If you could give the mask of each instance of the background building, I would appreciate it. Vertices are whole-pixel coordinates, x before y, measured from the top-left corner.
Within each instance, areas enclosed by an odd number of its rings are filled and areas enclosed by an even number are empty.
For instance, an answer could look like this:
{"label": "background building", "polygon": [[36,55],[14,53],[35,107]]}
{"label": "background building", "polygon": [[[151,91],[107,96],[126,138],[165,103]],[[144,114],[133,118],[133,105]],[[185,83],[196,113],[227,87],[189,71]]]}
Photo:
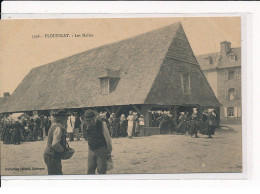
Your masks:
{"label": "background building", "polygon": [[212,88],[215,94],[222,105],[220,109],[220,118],[222,123],[240,123],[242,114],[241,107],[241,48],[231,48],[231,42],[224,41],[220,43],[221,48],[220,52],[208,54],[197,56],[198,62],[204,74]]}

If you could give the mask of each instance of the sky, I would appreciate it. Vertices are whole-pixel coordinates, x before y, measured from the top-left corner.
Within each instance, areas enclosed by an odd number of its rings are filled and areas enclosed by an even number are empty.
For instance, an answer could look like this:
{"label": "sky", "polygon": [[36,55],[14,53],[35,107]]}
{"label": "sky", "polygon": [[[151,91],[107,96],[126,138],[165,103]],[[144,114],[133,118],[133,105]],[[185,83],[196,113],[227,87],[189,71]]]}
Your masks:
{"label": "sky", "polygon": [[[239,17],[183,17],[181,18],[138,18],[92,19],[56,19],[34,20],[0,20],[0,97],[5,92],[13,93],[15,89],[31,69],[86,50],[110,43],[121,40],[165,26],[181,21],[185,32],[195,55],[219,52],[221,41],[230,41],[232,47],[241,47],[241,21]],[[44,38],[46,34],[70,34],[70,38]],[[93,37],[75,37],[75,34],[93,34]],[[34,35],[40,35],[42,38],[32,38]]]}

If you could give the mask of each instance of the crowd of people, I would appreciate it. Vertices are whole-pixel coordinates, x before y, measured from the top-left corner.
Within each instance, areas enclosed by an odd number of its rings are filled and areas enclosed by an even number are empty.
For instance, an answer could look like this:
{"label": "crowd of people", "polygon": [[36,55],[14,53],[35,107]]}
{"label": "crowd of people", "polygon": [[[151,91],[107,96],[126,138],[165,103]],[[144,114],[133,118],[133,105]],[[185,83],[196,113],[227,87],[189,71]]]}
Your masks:
{"label": "crowd of people", "polygon": [[217,121],[217,115],[215,109],[212,109],[204,110],[201,119],[198,115],[197,109],[195,108],[194,108],[192,113],[186,112],[188,111],[180,112],[178,117],[174,117],[170,112],[171,111],[152,111],[152,126],[155,127],[159,127],[162,134],[163,133],[170,133],[170,134],[174,133],[181,134],[183,135],[188,133],[191,137],[198,137],[198,133],[200,133],[204,135],[208,135],[209,139],[210,137],[211,139],[213,134],[214,136],[215,130],[218,126]]}
{"label": "crowd of people", "polygon": [[[48,136],[48,132],[51,125],[51,116],[37,115],[27,118],[9,118],[9,117],[1,119],[0,125],[1,131],[1,140],[5,144],[15,144],[17,145],[23,142],[41,141]],[[140,134],[140,129],[144,124],[144,120],[143,115],[138,115],[137,112],[129,111],[129,115],[127,117],[122,113],[120,117],[116,117],[115,113],[113,113],[107,118],[107,112],[95,112],[98,118],[106,123],[108,127],[109,133],[112,138],[122,137],[126,137],[131,138]],[[78,142],[79,139],[80,141],[80,137],[83,137],[83,128],[82,117],[76,112],[74,112],[69,115],[66,125],[66,130],[70,141],[74,141],[74,136]]]}
{"label": "crowd of people", "polygon": [[139,136],[140,132],[140,130],[144,125],[144,119],[143,115],[138,115],[137,112],[131,111],[130,109],[129,114],[126,118],[125,114],[121,114],[120,117],[116,117],[115,113],[112,113],[108,119],[106,117],[107,113],[105,112],[101,112],[99,115],[100,118],[107,123],[111,137],[113,138],[122,137],[126,137],[126,136],[131,139],[134,136]]}
{"label": "crowd of people", "polygon": [[51,125],[51,122],[50,117],[44,116],[40,117],[36,116],[37,117],[21,118],[12,118],[6,117],[8,118],[1,119],[1,142],[2,140],[4,144],[13,144],[18,145],[26,141],[30,142],[35,141],[42,140],[48,135],[48,131]]}
{"label": "crowd of people", "polygon": [[[216,115],[216,111],[212,109],[205,110],[200,118],[198,116],[197,111],[195,108],[192,113],[185,111],[179,113],[179,116],[175,117],[172,115],[170,111],[151,111],[152,119],[151,123],[152,127],[159,127],[161,132],[164,133],[190,134],[192,136],[198,137],[198,133],[209,136],[211,138],[217,126]],[[35,115],[28,118],[6,118],[1,120],[1,126],[2,131],[1,136],[1,140],[5,144],[19,144],[26,141],[30,142],[43,140],[48,134],[49,129],[51,125],[51,117],[42,115],[41,116]],[[111,137],[113,138],[124,137],[132,138],[140,135],[140,131],[144,126],[144,116],[137,114],[137,112],[130,110],[128,115],[121,114],[118,118],[114,112],[110,115],[106,112],[95,112],[98,118],[106,123]],[[83,138],[83,130],[82,119],[78,112],[73,112],[68,118],[66,126],[68,136],[70,141],[74,141],[74,137],[79,141],[81,135]]]}

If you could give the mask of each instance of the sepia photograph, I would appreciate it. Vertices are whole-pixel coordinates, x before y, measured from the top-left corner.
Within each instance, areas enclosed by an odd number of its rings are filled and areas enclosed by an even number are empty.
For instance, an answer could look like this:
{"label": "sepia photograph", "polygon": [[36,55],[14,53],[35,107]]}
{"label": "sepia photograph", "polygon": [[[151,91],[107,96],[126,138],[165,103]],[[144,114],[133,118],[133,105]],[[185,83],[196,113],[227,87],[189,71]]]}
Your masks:
{"label": "sepia photograph", "polygon": [[81,19],[53,19],[1,20],[0,43],[0,124],[1,150],[0,167],[2,176],[60,175],[127,174],[178,174],[209,173],[243,173],[245,168],[242,158],[242,117],[241,40],[241,17],[152,17],[148,18],[103,18]]}

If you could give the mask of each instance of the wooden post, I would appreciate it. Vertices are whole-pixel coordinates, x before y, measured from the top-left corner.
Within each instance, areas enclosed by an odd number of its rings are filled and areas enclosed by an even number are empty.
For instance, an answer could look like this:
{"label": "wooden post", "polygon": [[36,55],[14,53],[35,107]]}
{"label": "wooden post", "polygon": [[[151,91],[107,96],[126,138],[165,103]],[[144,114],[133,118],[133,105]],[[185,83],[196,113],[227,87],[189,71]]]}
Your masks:
{"label": "wooden post", "polygon": [[201,111],[202,107],[201,109],[200,105],[197,105],[197,114],[199,119],[202,119],[202,109]]}
{"label": "wooden post", "polygon": [[179,106],[175,105],[173,107],[173,113],[175,114],[173,114],[175,122],[177,125],[178,117],[178,110]]}
{"label": "wooden post", "polygon": [[142,105],[141,108],[141,113],[144,117],[144,123],[145,127],[149,127],[151,123],[151,106],[149,105]]}

